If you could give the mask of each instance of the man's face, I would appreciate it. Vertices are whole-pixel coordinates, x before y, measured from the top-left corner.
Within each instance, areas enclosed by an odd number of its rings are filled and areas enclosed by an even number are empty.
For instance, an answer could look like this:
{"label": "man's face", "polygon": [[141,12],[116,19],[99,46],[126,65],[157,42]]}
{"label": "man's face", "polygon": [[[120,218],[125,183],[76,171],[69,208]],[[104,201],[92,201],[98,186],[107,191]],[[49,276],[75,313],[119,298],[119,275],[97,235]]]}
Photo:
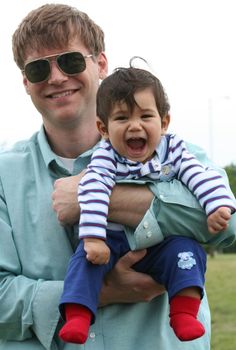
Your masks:
{"label": "man's face", "polygon": [[[30,96],[34,105],[42,116],[46,128],[51,127],[75,128],[82,120],[90,117],[94,117],[95,113],[96,94],[99,82],[99,78],[106,75],[107,71],[107,63],[105,55],[102,53],[97,57],[91,57],[85,58],[86,65],[86,69],[77,75],[69,76],[63,73],[59,68],[54,58],[50,60],[50,65],[51,71],[49,77],[46,81],[38,83],[31,83],[24,74],[24,84],[27,92]],[[85,56],[91,54],[83,44],[76,39],[71,41],[68,46],[60,49],[45,49],[35,52],[31,52],[27,57],[27,62],[40,58],[58,54],[70,51],[77,51],[81,53]]]}

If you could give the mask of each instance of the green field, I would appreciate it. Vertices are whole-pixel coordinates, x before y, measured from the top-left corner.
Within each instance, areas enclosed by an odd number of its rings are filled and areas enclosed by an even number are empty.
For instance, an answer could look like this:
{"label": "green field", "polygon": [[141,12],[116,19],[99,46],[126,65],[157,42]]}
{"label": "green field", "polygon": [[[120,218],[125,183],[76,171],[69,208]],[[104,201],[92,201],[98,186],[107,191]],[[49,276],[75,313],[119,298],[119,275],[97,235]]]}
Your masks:
{"label": "green field", "polygon": [[236,270],[236,254],[217,254],[212,258],[208,256],[208,261],[206,279],[206,287],[211,311],[212,323],[212,335],[211,350],[236,350],[236,278],[235,274]]}

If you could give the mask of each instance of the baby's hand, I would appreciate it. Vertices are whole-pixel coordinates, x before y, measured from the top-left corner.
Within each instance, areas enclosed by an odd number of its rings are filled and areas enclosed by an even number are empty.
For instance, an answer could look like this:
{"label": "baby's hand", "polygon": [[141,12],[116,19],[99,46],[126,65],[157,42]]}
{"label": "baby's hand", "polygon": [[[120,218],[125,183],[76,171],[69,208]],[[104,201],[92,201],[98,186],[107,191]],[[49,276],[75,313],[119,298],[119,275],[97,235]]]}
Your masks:
{"label": "baby's hand", "polygon": [[216,210],[216,211],[209,215],[207,221],[208,225],[208,229],[210,233],[215,234],[226,229],[228,225],[228,223],[231,217],[231,212],[230,208],[226,207],[221,207]]}
{"label": "baby's hand", "polygon": [[85,250],[87,254],[86,256],[87,260],[94,264],[98,264],[99,265],[108,263],[110,258],[110,250],[106,243],[103,240],[95,238],[84,238],[84,250]]}

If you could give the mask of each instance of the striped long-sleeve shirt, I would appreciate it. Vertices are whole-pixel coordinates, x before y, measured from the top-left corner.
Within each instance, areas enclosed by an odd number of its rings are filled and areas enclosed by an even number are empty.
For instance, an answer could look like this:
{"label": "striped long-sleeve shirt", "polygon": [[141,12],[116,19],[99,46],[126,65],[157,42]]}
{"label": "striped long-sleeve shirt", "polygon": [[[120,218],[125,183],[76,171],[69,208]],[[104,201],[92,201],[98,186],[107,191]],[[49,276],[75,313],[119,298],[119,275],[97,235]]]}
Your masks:
{"label": "striped long-sleeve shirt", "polygon": [[[152,159],[145,163],[135,162],[119,155],[113,148],[109,141],[102,140],[93,154],[91,161],[87,168],[86,172],[80,183],[79,188],[78,198],[81,210],[79,229],[79,238],[92,237],[106,239],[107,219],[110,194],[117,180],[149,178],[153,180],[164,181],[169,181],[175,178],[182,182],[196,197],[208,216],[218,208],[223,206],[230,208],[233,214],[236,209],[235,204],[228,190],[227,190],[222,177],[213,169],[207,168],[203,165],[191,154],[187,150],[184,141],[177,136],[172,134],[168,134],[163,136]],[[113,225],[114,228],[120,229],[121,225]]]}

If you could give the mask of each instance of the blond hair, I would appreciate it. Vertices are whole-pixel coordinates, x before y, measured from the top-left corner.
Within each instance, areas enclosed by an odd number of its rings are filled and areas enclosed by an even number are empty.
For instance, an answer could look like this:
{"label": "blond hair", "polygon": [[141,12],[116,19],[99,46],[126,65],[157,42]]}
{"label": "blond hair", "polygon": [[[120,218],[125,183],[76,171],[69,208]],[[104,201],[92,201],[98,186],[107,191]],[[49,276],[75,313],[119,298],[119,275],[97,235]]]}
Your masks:
{"label": "blond hair", "polygon": [[85,13],[73,7],[62,4],[46,4],[30,12],[22,21],[14,33],[12,39],[12,48],[15,61],[19,68],[23,70],[27,54],[32,51],[39,51],[43,48],[59,48],[67,47],[72,39],[78,37],[89,51],[89,52],[95,56],[105,50],[104,33],[102,29]]}

